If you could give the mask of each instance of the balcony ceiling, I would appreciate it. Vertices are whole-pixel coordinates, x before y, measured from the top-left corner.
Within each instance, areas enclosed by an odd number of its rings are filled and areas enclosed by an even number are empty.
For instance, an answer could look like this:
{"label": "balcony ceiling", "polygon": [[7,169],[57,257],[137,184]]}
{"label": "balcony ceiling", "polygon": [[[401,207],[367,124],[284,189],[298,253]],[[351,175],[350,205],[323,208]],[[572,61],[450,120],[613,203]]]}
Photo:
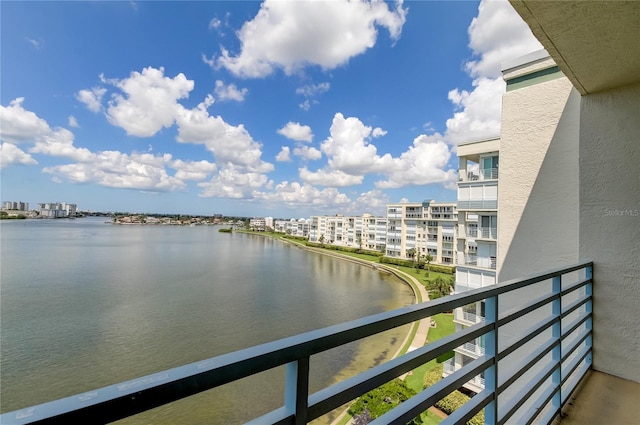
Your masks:
{"label": "balcony ceiling", "polygon": [[640,82],[640,1],[552,1],[530,0],[508,0],[529,26],[536,37],[580,93],[584,95]]}

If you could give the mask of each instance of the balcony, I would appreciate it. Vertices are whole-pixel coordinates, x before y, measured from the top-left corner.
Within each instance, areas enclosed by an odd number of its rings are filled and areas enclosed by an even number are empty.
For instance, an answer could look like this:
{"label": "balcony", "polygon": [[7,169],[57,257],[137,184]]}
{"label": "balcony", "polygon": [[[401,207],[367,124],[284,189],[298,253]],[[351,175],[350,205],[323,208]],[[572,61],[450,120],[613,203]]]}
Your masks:
{"label": "balcony", "polygon": [[497,199],[482,199],[480,200],[463,200],[465,201],[457,200],[458,210],[493,210],[497,209]]}
{"label": "balcony", "polygon": [[454,311],[454,321],[468,325],[482,322],[486,321],[484,317],[464,310],[460,308]]}
{"label": "balcony", "polygon": [[462,345],[455,350],[470,357],[476,358],[480,356],[485,354],[485,348],[472,342],[467,342]]}
{"label": "balcony", "polygon": [[495,227],[478,227],[477,229],[476,236],[474,236],[478,238],[496,240],[497,238],[497,228]]}
{"label": "balcony", "polygon": [[[51,423],[104,423],[119,420],[216,387],[284,365],[286,377],[284,406],[255,420],[254,424],[305,424],[347,403],[361,395],[458,347],[466,347],[484,336],[485,348],[478,357],[376,420],[374,424],[405,423],[463,384],[484,377],[484,389],[446,419],[446,423],[463,423],[484,408],[486,424],[494,424],[514,420],[518,423],[549,423],[559,415],[562,405],[571,400],[572,394],[592,365],[592,262],[585,262],[566,268],[458,294],[271,342],[96,390],[1,415],[0,424],[44,422]],[[310,356],[366,337],[483,300],[485,304],[485,320],[315,393],[309,394]],[[498,309],[498,302],[505,297],[514,297],[524,304],[510,310]],[[514,334],[512,325],[523,320],[527,327]],[[532,320],[530,314],[547,308],[550,312]],[[536,297],[522,297],[520,291],[533,291]]]}
{"label": "balcony", "polygon": [[490,168],[488,169],[481,169],[475,172],[471,171],[461,170],[459,172],[459,182],[468,182],[490,180],[498,180],[498,168]]}

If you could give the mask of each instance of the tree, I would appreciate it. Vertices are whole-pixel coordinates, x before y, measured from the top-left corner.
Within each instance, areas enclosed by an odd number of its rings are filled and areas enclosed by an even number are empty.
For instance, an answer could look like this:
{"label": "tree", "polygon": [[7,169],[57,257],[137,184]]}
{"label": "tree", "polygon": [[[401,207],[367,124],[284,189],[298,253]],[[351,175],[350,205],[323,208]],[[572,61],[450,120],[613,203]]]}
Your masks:
{"label": "tree", "polygon": [[445,280],[445,279],[439,276],[429,284],[430,290],[430,298],[434,299],[449,295],[453,286],[455,282],[455,278],[453,277]]}
{"label": "tree", "polygon": [[324,234],[321,234],[320,239],[319,237],[319,241],[322,247],[324,247],[324,242],[325,238]]}
{"label": "tree", "polygon": [[357,242],[359,247],[358,252],[359,253],[361,253],[363,244],[361,235],[358,235],[357,238]]}
{"label": "tree", "polygon": [[427,277],[431,276],[430,275],[430,262],[433,261],[433,257],[429,254],[427,254],[425,258],[425,259],[427,266]]}
{"label": "tree", "polygon": [[406,251],[407,258],[408,257],[414,259],[415,259],[416,250],[415,248],[411,248]]}
{"label": "tree", "polygon": [[[396,407],[416,394],[415,391],[408,387],[404,381],[397,378],[363,395],[351,406],[349,410],[359,424],[367,424],[369,420],[375,419]],[[417,425],[422,423],[419,416],[408,423]]]}

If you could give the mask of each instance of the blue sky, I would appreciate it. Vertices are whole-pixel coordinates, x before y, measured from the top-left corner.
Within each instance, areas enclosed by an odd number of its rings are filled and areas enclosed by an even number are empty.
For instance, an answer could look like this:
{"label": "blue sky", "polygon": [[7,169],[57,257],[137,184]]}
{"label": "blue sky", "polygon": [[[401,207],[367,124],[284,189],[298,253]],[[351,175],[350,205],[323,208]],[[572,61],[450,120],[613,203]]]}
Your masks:
{"label": "blue sky", "polygon": [[500,62],[541,48],[508,2],[424,1],[393,2],[324,0],[320,1],[277,1],[113,2],[1,2],[1,199],[7,201],[77,203],[81,210],[289,217],[304,217],[321,214],[383,214],[386,203],[429,199],[455,201],[457,174],[456,144],[461,141],[499,135],[501,96],[504,91]]}

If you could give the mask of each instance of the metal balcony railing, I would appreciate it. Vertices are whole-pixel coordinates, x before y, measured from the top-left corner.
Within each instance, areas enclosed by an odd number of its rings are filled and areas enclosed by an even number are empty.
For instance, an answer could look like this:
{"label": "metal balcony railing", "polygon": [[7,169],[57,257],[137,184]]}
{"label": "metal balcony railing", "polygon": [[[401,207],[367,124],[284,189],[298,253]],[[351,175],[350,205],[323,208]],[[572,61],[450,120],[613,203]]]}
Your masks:
{"label": "metal balcony railing", "polygon": [[478,228],[477,229],[477,234],[475,235],[477,238],[492,239],[497,239],[497,228],[495,227],[480,227]]}
{"label": "metal balcony railing", "polygon": [[481,169],[480,172],[480,179],[483,180],[489,180],[498,179],[498,168],[491,168],[487,169]]}
{"label": "metal balcony railing", "polygon": [[467,342],[457,348],[461,350],[476,356],[484,355],[485,353],[485,348],[481,346],[471,342]]}
{"label": "metal balcony railing", "polygon": [[484,317],[464,310],[461,308],[459,308],[454,311],[454,319],[458,321],[462,321],[471,323],[475,323],[484,322]]}
{"label": "metal balcony railing", "polygon": [[[592,262],[585,262],[570,267],[422,303],[256,346],[92,391],[0,415],[2,425],[21,423],[109,423],[286,364],[286,376],[284,406],[251,422],[255,424],[305,424],[349,402],[355,398],[460,346],[484,336],[485,354],[373,421],[374,425],[407,422],[465,383],[482,374],[485,380],[484,389],[446,419],[446,423],[464,423],[484,408],[486,424],[502,424],[514,416],[518,423],[551,423],[591,366],[592,348]],[[310,356],[406,324],[477,302],[485,301],[485,322],[473,325],[315,393],[309,394]],[[527,301],[519,309],[498,313],[499,302],[506,294],[539,289],[536,297],[519,297]],[[529,327],[511,337],[503,330],[519,318],[525,319]],[[551,313],[536,321],[524,316],[543,307],[550,307]],[[548,334],[552,336],[532,346],[527,342]],[[518,363],[515,367],[507,360],[517,350]],[[550,285],[550,290],[541,290],[536,284]],[[524,386],[519,380],[528,371]]]}
{"label": "metal balcony railing", "polygon": [[457,208],[460,210],[474,210],[493,209],[497,209],[497,199],[484,199],[480,200],[463,200],[465,201],[457,200]]}

